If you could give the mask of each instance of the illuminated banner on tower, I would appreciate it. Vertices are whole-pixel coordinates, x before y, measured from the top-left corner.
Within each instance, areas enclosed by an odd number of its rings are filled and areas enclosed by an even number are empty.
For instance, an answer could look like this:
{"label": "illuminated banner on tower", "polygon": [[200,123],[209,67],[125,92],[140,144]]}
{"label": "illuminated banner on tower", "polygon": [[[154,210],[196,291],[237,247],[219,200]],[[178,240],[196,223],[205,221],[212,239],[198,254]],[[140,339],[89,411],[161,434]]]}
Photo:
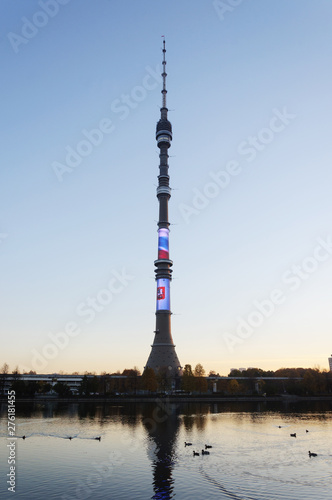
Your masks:
{"label": "illuminated banner on tower", "polygon": [[170,310],[170,280],[162,278],[158,279],[157,280],[157,305],[156,310]]}
{"label": "illuminated banner on tower", "polygon": [[169,259],[169,229],[164,228],[160,228],[158,231],[158,259]]}

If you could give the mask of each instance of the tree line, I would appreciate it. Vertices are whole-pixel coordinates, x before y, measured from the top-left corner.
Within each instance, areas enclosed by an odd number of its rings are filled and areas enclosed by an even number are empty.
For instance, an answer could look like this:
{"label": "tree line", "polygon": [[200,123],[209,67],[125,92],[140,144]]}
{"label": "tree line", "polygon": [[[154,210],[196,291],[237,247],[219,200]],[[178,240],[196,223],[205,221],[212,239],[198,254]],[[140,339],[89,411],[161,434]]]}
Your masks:
{"label": "tree line", "polygon": [[[275,371],[256,368],[249,368],[245,370],[231,370],[226,379],[218,379],[219,374],[211,370],[207,376],[202,364],[198,363],[193,369],[189,363],[184,366],[182,376],[176,380],[176,386],[177,392],[187,394],[209,394],[249,396],[255,394],[263,394],[270,396],[281,394],[292,394],[301,396],[324,395],[332,394],[332,372],[315,368],[281,368]],[[170,392],[174,387],[174,382],[169,377],[167,367],[161,368],[157,373],[151,368],[147,367],[142,375],[138,367],[110,373],[103,372],[98,376],[92,372],[85,372],[81,382],[77,389],[78,395],[82,396],[101,395],[110,396],[126,394],[150,394]],[[11,389],[15,390],[18,395],[30,396],[47,394],[51,392],[56,393],[61,397],[67,397],[73,395],[70,387],[55,374],[52,383],[46,381],[22,380],[18,366],[9,374],[9,366],[5,363],[0,370],[0,395],[4,393],[4,389],[7,378],[10,374],[11,380]],[[287,377],[287,380],[278,380],[278,377]],[[240,381],[230,377],[241,377]],[[272,380],[261,380],[268,377]],[[80,375],[76,372],[70,375]],[[36,374],[34,371],[28,374]]]}

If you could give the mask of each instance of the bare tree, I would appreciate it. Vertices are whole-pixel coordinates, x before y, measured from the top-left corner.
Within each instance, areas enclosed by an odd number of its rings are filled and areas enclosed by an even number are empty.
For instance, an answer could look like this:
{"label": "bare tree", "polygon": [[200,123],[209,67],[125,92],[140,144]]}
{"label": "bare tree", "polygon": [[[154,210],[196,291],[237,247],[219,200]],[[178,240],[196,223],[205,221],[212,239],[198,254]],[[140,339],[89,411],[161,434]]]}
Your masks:
{"label": "bare tree", "polygon": [[0,395],[5,393],[4,392],[5,385],[9,371],[9,365],[6,363],[5,362],[1,368],[0,375]]}
{"label": "bare tree", "polygon": [[14,381],[20,378],[21,375],[18,364],[14,369],[12,373],[13,377],[13,379]]}
{"label": "bare tree", "polygon": [[9,373],[9,365],[6,363],[5,362],[1,368],[1,369],[0,373],[6,375]]}

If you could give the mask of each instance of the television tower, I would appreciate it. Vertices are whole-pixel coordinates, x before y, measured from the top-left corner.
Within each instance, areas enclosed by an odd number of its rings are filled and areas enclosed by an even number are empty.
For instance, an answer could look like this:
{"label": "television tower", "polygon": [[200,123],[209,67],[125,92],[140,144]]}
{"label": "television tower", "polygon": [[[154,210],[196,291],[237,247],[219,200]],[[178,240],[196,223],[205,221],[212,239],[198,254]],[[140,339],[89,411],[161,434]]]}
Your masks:
{"label": "television tower", "polygon": [[154,340],[150,354],[146,366],[152,368],[156,373],[161,368],[165,371],[172,380],[176,376],[182,374],[182,368],[176,353],[171,333],[170,287],[172,268],[173,263],[169,258],[169,228],[170,224],[168,218],[168,202],[171,196],[171,190],[169,186],[168,163],[168,150],[171,145],[172,135],[172,126],[167,117],[166,96],[167,92],[166,87],[166,61],[165,56],[166,52],[164,39],[163,44],[163,66],[162,79],[163,79],[161,115],[156,127],[156,139],[160,152],[159,156],[160,160],[157,193],[159,204],[158,241],[158,259],[154,262],[155,266],[155,277],[157,284],[156,309],[156,327]]}

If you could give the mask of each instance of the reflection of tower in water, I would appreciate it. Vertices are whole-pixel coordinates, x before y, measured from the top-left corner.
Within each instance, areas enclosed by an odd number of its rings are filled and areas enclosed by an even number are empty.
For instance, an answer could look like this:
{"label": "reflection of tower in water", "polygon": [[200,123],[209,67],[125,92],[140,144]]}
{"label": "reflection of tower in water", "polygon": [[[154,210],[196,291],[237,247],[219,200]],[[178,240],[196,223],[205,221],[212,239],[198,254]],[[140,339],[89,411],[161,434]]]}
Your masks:
{"label": "reflection of tower in water", "polygon": [[173,498],[174,480],[172,476],[173,467],[176,460],[175,448],[177,436],[179,428],[179,420],[176,408],[178,406],[161,402],[157,405],[146,405],[143,410],[142,414],[143,418],[143,424],[148,436],[148,455],[152,463],[153,473],[153,482],[154,494],[153,499],[169,499]]}

